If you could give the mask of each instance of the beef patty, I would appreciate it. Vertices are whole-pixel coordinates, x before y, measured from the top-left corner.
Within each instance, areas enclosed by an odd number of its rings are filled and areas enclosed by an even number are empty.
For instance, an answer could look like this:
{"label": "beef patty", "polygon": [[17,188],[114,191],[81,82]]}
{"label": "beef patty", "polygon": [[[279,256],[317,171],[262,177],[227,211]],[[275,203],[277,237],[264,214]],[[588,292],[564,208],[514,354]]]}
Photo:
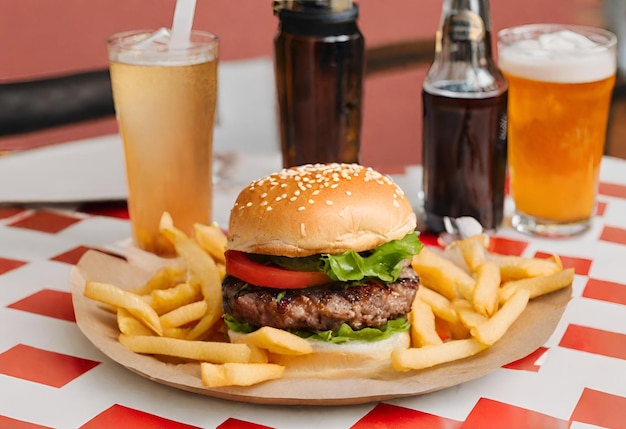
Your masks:
{"label": "beef patty", "polygon": [[244,322],[256,326],[271,326],[281,329],[314,331],[337,330],[344,322],[356,330],[366,327],[380,327],[390,320],[405,316],[409,312],[419,284],[419,279],[411,267],[407,264],[396,282],[387,284],[377,279],[366,279],[357,283],[334,282],[321,286],[299,289],[285,290],[254,286],[231,276],[225,277],[222,287],[224,313],[230,315],[240,322]]}

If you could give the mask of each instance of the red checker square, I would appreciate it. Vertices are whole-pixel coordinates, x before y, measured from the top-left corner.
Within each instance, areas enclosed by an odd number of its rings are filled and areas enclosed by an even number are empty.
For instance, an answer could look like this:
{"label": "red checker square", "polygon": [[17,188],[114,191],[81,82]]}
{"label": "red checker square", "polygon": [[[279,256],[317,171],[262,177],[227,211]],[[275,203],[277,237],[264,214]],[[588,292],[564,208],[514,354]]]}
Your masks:
{"label": "red checker square", "polygon": [[29,229],[47,233],[56,233],[80,221],[81,219],[50,211],[38,211],[9,225],[15,227]]}
{"label": "red checker square", "polygon": [[626,285],[617,283],[599,280],[591,278],[588,280],[584,290],[582,296],[587,298],[594,299],[626,305]]}
{"label": "red checker square", "polygon": [[618,333],[587,327],[578,325],[570,324],[567,328],[558,346],[595,354],[626,360],[626,335]]}
{"label": "red checker square", "polygon": [[626,398],[623,397],[585,388],[572,414],[570,421],[574,422],[579,422],[607,428],[616,428],[623,427],[626,420]]}
{"label": "red checker square", "polygon": [[129,219],[129,215],[126,201],[111,201],[107,202],[86,203],[80,206],[78,210],[84,213],[87,213],[92,215],[118,218],[123,219]]}
{"label": "red checker square", "polygon": [[116,428],[169,429],[190,429],[198,427],[181,423],[141,411],[116,404],[101,413],[80,427],[82,429],[103,429]]}
{"label": "red checker square", "polygon": [[271,427],[248,422],[233,418],[229,418],[220,425],[215,428],[218,429],[272,429]]}
{"label": "red checker square", "polygon": [[0,207],[0,219],[5,219],[16,215],[21,213],[25,211],[23,208],[15,207]]}
{"label": "red checker square", "polygon": [[[565,256],[559,255],[564,268],[574,268],[576,274],[583,275],[588,275],[592,262],[592,260],[583,258]],[[536,252],[535,255],[536,258],[548,258],[553,255],[545,252]]]}
{"label": "red checker square", "polygon": [[0,428],[5,429],[53,429],[47,426],[43,426],[36,424],[15,419],[0,415]]}
{"label": "red checker square", "polygon": [[22,261],[14,260],[0,257],[0,275],[12,270],[20,267],[26,264],[26,262]]}
{"label": "red checker square", "polygon": [[452,429],[462,428],[462,422],[441,417],[432,414],[397,406],[381,403],[379,403],[365,416],[358,421],[351,429],[369,429],[373,428],[380,429],[412,429],[416,428],[425,429],[439,429],[441,428]]}
{"label": "red checker square", "polygon": [[0,373],[13,377],[58,388],[62,387],[98,365],[99,362],[36,348],[21,344],[19,344],[0,354]]}
{"label": "red checker square", "polygon": [[524,251],[528,246],[528,242],[522,241],[501,237],[491,237],[489,243],[489,251],[492,252],[507,255],[517,256],[521,256]]}
{"label": "red checker square", "polygon": [[540,367],[536,362],[538,359],[546,353],[548,349],[544,347],[540,347],[532,353],[527,356],[523,358],[503,366],[504,368],[518,370],[537,372],[539,371]]}
{"label": "red checker square", "polygon": [[76,321],[72,303],[71,294],[67,292],[45,289],[9,305],[8,308],[16,309],[72,322]]}
{"label": "red checker square", "polygon": [[543,429],[560,429],[569,427],[568,422],[559,419],[548,415],[485,398],[481,398],[470,413],[465,422],[463,429],[503,428],[512,429],[542,428]]}
{"label": "red checker square", "polygon": [[83,246],[79,246],[75,248],[54,257],[50,260],[66,263],[72,265],[76,265],[80,259],[90,248]]}
{"label": "red checker square", "polygon": [[599,194],[615,197],[626,198],[626,185],[617,184],[602,182],[599,185],[599,191],[598,189]]}
{"label": "red checker square", "polygon": [[605,212],[606,212],[607,204],[606,202],[598,202],[596,208],[596,215],[599,216],[604,216]]}
{"label": "red checker square", "polygon": [[54,261],[66,263],[72,265],[76,265],[85,253],[90,250],[96,250],[102,253],[122,259],[125,257],[112,253],[104,251],[100,249],[95,249],[84,246],[79,246],[68,251],[58,255],[51,258]]}
{"label": "red checker square", "polygon": [[626,245],[626,229],[615,227],[608,226],[604,226],[599,238],[602,242],[603,241],[619,244]]}

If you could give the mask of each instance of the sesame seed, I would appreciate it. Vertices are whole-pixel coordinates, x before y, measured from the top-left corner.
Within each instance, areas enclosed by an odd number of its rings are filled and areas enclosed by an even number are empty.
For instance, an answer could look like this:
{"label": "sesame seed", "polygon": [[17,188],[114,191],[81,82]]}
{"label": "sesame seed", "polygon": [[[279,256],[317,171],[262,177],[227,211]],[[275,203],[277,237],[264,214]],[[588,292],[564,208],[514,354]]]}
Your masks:
{"label": "sesame seed", "polygon": [[326,204],[330,206],[331,205],[333,205],[333,201],[329,200],[328,201],[327,199]]}
{"label": "sesame seed", "polygon": [[271,205],[270,207],[269,205],[266,209],[266,211],[271,211],[272,209]]}
{"label": "sesame seed", "polygon": [[248,202],[246,205],[246,207],[250,207],[254,204],[252,202]]}
{"label": "sesame seed", "polygon": [[346,195],[351,196],[352,196],[352,192],[350,191],[346,191]]}
{"label": "sesame seed", "polygon": [[294,201],[298,198],[295,196],[292,197],[288,200],[292,202]]}
{"label": "sesame seed", "polygon": [[399,207],[400,205],[396,199],[395,201],[394,199],[393,204],[395,207]]}
{"label": "sesame seed", "polygon": [[298,209],[298,211],[304,211],[305,209],[305,207],[304,206],[300,206]]}
{"label": "sesame seed", "polygon": [[309,204],[313,204],[316,202],[312,199],[309,199],[308,202]]}
{"label": "sesame seed", "polygon": [[318,190],[314,190],[312,193],[313,196],[315,196],[319,194],[321,192]]}
{"label": "sesame seed", "polygon": [[259,204],[262,206],[266,206],[268,205],[268,201],[263,201]]}

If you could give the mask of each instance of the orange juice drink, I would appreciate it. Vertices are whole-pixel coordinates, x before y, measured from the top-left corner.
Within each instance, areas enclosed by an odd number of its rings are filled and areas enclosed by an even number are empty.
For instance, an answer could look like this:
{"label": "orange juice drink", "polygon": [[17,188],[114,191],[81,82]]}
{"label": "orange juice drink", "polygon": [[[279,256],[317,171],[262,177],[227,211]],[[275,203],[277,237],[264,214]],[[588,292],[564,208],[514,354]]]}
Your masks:
{"label": "orange juice drink", "polygon": [[173,248],[159,232],[159,221],[164,210],[171,214],[176,225],[188,234],[193,233],[193,223],[209,223],[211,219],[212,187],[212,142],[217,90],[217,39],[209,33],[193,32],[190,46],[172,52],[165,42],[146,43],[146,34],[135,33],[113,36],[109,42],[110,71],[117,119],[124,146],[128,188],[128,204],[135,243],[142,249],[164,256],[172,256]]}
{"label": "orange juice drink", "polygon": [[600,165],[604,147],[610,102],[616,72],[615,36],[603,30],[553,25],[530,25],[506,30],[499,33],[499,65],[509,83],[508,130],[508,159],[511,193],[516,209],[512,221],[517,230],[550,236],[569,236],[588,230],[595,205]]}

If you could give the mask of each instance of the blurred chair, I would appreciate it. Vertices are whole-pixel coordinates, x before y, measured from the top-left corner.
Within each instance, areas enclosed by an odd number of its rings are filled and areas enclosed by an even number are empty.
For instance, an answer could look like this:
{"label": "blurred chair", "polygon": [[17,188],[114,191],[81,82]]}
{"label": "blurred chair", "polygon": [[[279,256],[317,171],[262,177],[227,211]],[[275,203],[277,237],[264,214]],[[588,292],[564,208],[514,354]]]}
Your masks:
{"label": "blurred chair", "polygon": [[114,115],[114,110],[110,79],[108,70],[98,70],[87,72],[19,82],[0,83],[0,137],[31,132],[58,126],[72,124],[80,122]]}

